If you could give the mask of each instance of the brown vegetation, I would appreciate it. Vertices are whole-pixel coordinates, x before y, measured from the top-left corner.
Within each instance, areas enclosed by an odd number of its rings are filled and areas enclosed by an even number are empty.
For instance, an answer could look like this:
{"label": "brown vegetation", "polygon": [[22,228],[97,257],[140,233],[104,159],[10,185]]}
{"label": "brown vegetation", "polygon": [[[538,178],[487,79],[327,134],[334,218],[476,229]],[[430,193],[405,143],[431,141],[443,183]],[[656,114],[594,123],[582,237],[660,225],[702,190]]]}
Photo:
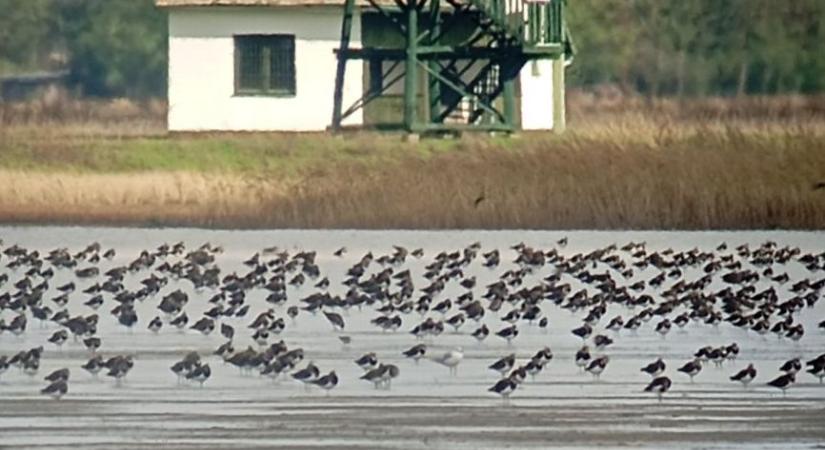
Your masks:
{"label": "brown vegetation", "polygon": [[403,164],[377,168],[347,167],[309,179],[284,198],[272,198],[267,208],[274,225],[312,227],[491,228],[574,228],[603,229],[632,228],[655,229],[820,228],[825,224],[825,190],[814,189],[817,183],[825,180],[825,141],[816,136],[768,137],[748,136],[735,131],[708,132],[675,139],[664,135],[657,144],[575,138],[558,141],[544,137],[522,137],[527,148],[514,153],[497,147],[450,153],[431,161],[410,160]]}
{"label": "brown vegetation", "polygon": [[40,131],[64,130],[72,136],[85,135],[107,136],[118,135],[155,135],[164,133],[166,113],[166,103],[160,100],[138,101],[120,98],[115,99],[83,100],[75,98],[63,90],[51,89],[35,100],[24,102],[0,102],[0,127],[5,128],[32,129]]}
{"label": "brown vegetation", "polygon": [[0,219],[7,223],[80,224],[160,226],[193,225],[208,227],[258,226],[252,219],[263,201],[283,195],[283,188],[259,179],[249,179],[229,174],[211,177],[204,174],[180,172],[155,172],[124,174],[91,174],[0,171]]}
{"label": "brown vegetation", "polygon": [[[45,170],[10,168],[0,172],[0,221],[7,223],[75,223],[233,227],[387,228],[720,229],[765,228],[820,229],[825,225],[825,109],[823,100],[799,99],[686,102],[626,100],[624,109],[603,99],[573,97],[571,104],[572,127],[565,136],[526,133],[512,137],[467,136],[450,140],[425,140],[420,144],[400,144],[400,136],[364,134],[334,138],[318,135],[306,137],[275,135],[270,146],[257,135],[234,137],[226,151],[234,165],[244,154],[244,142],[270,155],[259,170],[240,163],[239,169],[199,166],[196,170],[168,167],[94,171],[100,165],[60,170],[60,142],[55,138],[53,152],[40,150]],[[155,139],[154,146],[206,145],[211,139],[190,136]],[[297,145],[322,147],[312,159],[283,148]]]}

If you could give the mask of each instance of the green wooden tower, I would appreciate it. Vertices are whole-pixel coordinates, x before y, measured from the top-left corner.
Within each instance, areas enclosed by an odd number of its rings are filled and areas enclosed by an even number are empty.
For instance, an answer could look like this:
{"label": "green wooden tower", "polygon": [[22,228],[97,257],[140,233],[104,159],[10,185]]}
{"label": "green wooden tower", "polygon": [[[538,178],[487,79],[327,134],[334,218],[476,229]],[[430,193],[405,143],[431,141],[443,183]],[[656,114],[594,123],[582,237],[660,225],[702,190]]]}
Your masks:
{"label": "green wooden tower", "polygon": [[[339,129],[344,118],[385,94],[394,85],[403,83],[403,122],[399,126],[411,133],[470,130],[511,132],[518,129],[516,81],[521,71],[530,60],[553,59],[554,109],[554,127],[558,130],[564,129],[564,65],[572,56],[572,46],[565,22],[566,0],[529,1],[523,0],[360,0],[345,0],[335,88],[332,129]],[[360,48],[352,48],[351,40],[354,16],[360,13],[363,19],[368,13],[384,22],[395,36],[385,40],[403,43],[393,46],[363,44]],[[371,86],[357,102],[345,109],[342,103],[347,62],[351,60],[364,60],[375,74]],[[456,110],[460,107],[468,109],[456,120]],[[399,75],[389,76],[398,67],[404,67]]]}

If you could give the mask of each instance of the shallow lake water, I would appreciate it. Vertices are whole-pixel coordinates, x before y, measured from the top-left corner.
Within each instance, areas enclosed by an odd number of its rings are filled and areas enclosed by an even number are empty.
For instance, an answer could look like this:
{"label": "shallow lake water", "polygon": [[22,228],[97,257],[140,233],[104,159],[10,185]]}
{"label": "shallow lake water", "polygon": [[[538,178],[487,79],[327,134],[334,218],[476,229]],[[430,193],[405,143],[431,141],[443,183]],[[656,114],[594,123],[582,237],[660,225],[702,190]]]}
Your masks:
{"label": "shallow lake water", "polygon": [[[630,316],[640,311],[612,303],[595,329],[614,338],[615,343],[599,353],[610,355],[610,364],[598,380],[574,365],[574,354],[583,342],[570,332],[581,324],[587,310],[572,312],[548,302],[540,303],[548,328],[519,322],[520,335],[511,343],[492,335],[480,344],[469,334],[479,325],[469,320],[455,333],[449,325],[440,336],[419,341],[408,331],[424,319],[416,311],[403,316],[403,326],[396,332],[382,332],[369,322],[380,314],[372,307],[342,311],[347,329],[335,332],[322,314],[300,313],[273,342],[282,338],[290,348],[303,347],[307,358],[325,373],[335,369],[341,381],[328,395],[284,376],[277,381],[255,375],[244,375],[211,353],[225,341],[217,332],[205,337],[194,330],[179,331],[167,325],[156,335],[147,329],[161,296],[178,288],[190,294],[186,311],[192,325],[210,306],[213,289],[194,290],[188,281],[171,280],[158,295],[136,304],[139,323],[130,331],[107,312],[116,305],[109,295],[100,311],[101,355],[129,354],[135,357],[134,368],[120,385],[102,373],[95,378],[79,368],[90,356],[81,342],[70,340],[60,349],[46,341],[60,326],[31,319],[24,335],[0,334],[0,355],[8,355],[39,345],[46,347],[38,374],[32,377],[13,368],[0,375],[0,446],[31,447],[131,448],[157,446],[168,448],[284,447],[395,448],[651,447],[693,447],[808,448],[825,442],[825,385],[803,371],[786,395],[765,384],[779,374],[779,365],[791,358],[811,359],[825,352],[825,330],[817,326],[825,317],[825,301],[794,315],[806,332],[799,341],[746,331],[724,322],[715,326],[693,322],[662,337],[654,331],[655,318],[636,331],[607,332],[603,327],[613,315]],[[76,253],[95,241],[118,252],[113,259],[99,262],[101,273],[134,260],[142,250],[183,241],[190,250],[208,242],[225,250],[215,258],[222,275],[250,270],[242,262],[268,246],[287,251],[315,250],[322,275],[330,278],[329,294],[345,295],[345,271],[369,251],[378,256],[393,253],[393,245],[424,249],[423,258],[408,257],[396,270],[410,269],[416,288],[425,287],[424,268],[439,252],[460,250],[478,240],[482,252],[500,249],[502,264],[493,270],[482,266],[480,257],[463,269],[465,277],[477,276],[476,299],[507,270],[514,269],[517,243],[570,256],[617,244],[645,241],[647,251],[700,249],[709,252],[725,241],[730,255],[739,244],[759,245],[768,241],[818,254],[825,251],[825,232],[740,232],[440,231],[212,231],[206,230],[49,227],[0,227],[3,249],[15,244],[44,253],[63,246]],[[555,356],[541,373],[518,389],[507,404],[487,389],[501,377],[486,366],[512,352],[524,363],[543,346],[551,347]],[[738,357],[718,367],[708,363],[693,382],[677,370],[700,347],[735,343],[742,349]],[[353,361],[366,352],[375,352],[380,361],[397,365],[401,373],[389,389],[378,389],[358,378],[364,373]],[[198,351],[212,367],[212,375],[203,386],[179,383],[169,367],[189,351]],[[223,319],[236,328],[235,348],[255,347],[248,324],[269,307],[264,289],[252,289],[245,298],[251,310],[245,318]],[[465,355],[455,376],[442,366],[422,358],[417,364],[400,353],[420,341],[428,345],[431,353],[461,347]],[[758,291],[774,285],[780,301],[790,298],[794,280],[825,278],[825,270],[810,271],[797,261],[773,267],[776,273],[787,272],[792,280],[781,285],[764,277],[754,285]],[[106,278],[102,276],[78,282],[71,271],[57,269],[44,302],[58,295],[54,288],[74,279],[79,284],[67,307],[71,315],[92,313],[81,290]],[[642,390],[651,379],[639,369],[660,356],[674,385],[661,402]],[[71,369],[68,394],[58,402],[40,394],[44,375],[63,366]],[[274,308],[276,316],[285,317],[285,309],[317,290],[311,282],[287,287],[288,304]],[[728,377],[751,362],[760,373],[747,390]],[[23,277],[26,269],[10,269],[5,255],[1,258],[0,271],[11,278],[0,292],[13,292],[12,284]],[[532,287],[555,270],[548,264],[525,277],[523,287]],[[629,285],[660,274],[650,266],[619,282]],[[467,290],[452,280],[435,299],[455,298]],[[135,291],[150,270],[125,275],[124,287]],[[481,320],[494,332],[508,325],[491,312]],[[704,275],[701,265],[686,269],[683,278],[689,282]],[[667,280],[662,288],[644,290],[656,299],[674,280]],[[576,291],[587,287],[569,275],[562,276]],[[726,287],[717,275],[705,293]],[[332,253],[342,245],[348,250],[341,258]],[[7,324],[16,314],[0,311]],[[347,346],[338,339],[343,334],[352,338]],[[374,262],[367,274],[384,269]],[[609,269],[600,265],[592,271],[601,274]],[[556,243],[565,236],[569,242],[563,247]],[[424,317],[443,318],[433,311]],[[681,306],[670,317],[685,311]]]}

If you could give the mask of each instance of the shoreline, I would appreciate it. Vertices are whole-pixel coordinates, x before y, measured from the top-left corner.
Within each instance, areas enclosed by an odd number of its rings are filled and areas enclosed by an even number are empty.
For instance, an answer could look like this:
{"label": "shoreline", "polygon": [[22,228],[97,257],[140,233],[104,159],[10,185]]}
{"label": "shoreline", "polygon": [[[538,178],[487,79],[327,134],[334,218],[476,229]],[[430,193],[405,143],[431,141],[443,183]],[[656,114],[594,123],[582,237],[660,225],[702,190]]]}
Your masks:
{"label": "shoreline", "polygon": [[[645,405],[580,406],[519,405],[517,398],[506,408],[494,400],[471,398],[472,406],[451,399],[394,397],[366,398],[339,396],[323,397],[305,396],[291,400],[261,399],[252,403],[229,404],[230,410],[223,412],[153,414],[128,412],[116,397],[103,402],[92,399],[67,399],[58,406],[47,400],[8,400],[8,415],[30,418],[40,424],[36,427],[64,445],[70,442],[80,445],[120,447],[124,444],[114,437],[104,437],[111,426],[85,428],[89,437],[76,435],[76,428],[61,426],[60,417],[91,424],[116,414],[118,423],[140,423],[139,427],[128,433],[139,440],[127,448],[143,448],[159,444],[176,448],[218,448],[226,445],[252,447],[277,445],[298,446],[321,442],[341,448],[391,448],[402,447],[501,448],[510,446],[544,448],[569,448],[600,445],[658,447],[754,446],[760,448],[809,448],[825,439],[818,417],[823,410],[811,409],[794,399],[786,399],[781,405],[765,402],[749,406],[684,404],[672,399]],[[33,429],[2,426],[4,419],[0,415],[0,424],[8,443],[32,444],[26,437]],[[211,410],[222,402],[200,402],[198,408]],[[184,398],[169,403],[176,411],[188,404]],[[139,409],[163,407],[156,402],[145,402]],[[50,408],[48,415],[40,408]]]}

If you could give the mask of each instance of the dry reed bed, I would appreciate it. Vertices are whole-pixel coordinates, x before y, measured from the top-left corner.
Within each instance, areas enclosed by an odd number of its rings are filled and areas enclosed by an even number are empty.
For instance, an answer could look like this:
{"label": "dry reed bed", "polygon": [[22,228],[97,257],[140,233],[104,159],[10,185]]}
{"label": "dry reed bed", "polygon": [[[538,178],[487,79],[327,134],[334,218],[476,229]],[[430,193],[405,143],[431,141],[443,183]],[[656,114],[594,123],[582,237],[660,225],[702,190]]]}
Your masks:
{"label": "dry reed bed", "polygon": [[[424,141],[420,146],[399,143],[399,136],[361,134],[334,139],[321,135],[157,136],[158,105],[135,109],[121,105],[123,121],[95,122],[100,112],[87,112],[88,120],[37,123],[37,114],[0,132],[0,154],[7,147],[27,157],[21,167],[0,168],[0,223],[55,223],[129,225],[185,225],[232,228],[236,227],[383,228],[734,229],[756,228],[825,229],[825,190],[816,186],[825,181],[825,98],[796,98],[684,101],[625,99],[571,96],[572,126],[565,136],[526,133],[508,140],[469,135],[455,142]],[[154,167],[159,154],[165,164],[167,149],[186,153],[190,165]],[[224,139],[231,148],[210,151],[217,161],[193,165],[200,149]],[[147,157],[118,171],[113,160],[134,149]],[[152,136],[152,142],[127,145],[130,133]],[[59,112],[81,108],[80,104],[66,103]],[[141,133],[138,123],[149,124]],[[115,108],[99,103],[96,108]]]}
{"label": "dry reed bed", "polygon": [[815,188],[815,184],[825,180],[825,141],[816,135],[763,137],[732,132],[703,134],[658,145],[571,138],[560,142],[542,141],[527,144],[528,150],[510,152],[492,148],[446,155],[430,161],[408,161],[395,166],[377,168],[351,167],[306,181],[289,196],[272,198],[267,207],[270,225],[309,227],[408,228],[705,229],[778,228],[795,229],[821,229],[825,224],[825,190]]}
{"label": "dry reed bed", "polygon": [[8,223],[36,223],[132,225],[194,225],[210,227],[223,226],[253,226],[257,223],[252,220],[261,204],[284,193],[284,187],[265,180],[226,174],[218,176],[180,172],[162,172],[105,174],[49,173],[42,172],[0,171],[0,221]]}
{"label": "dry reed bed", "polygon": [[188,225],[214,227],[400,228],[715,229],[769,228],[820,229],[825,225],[825,191],[815,185],[825,181],[825,140],[820,132],[801,129],[777,133],[757,133],[712,129],[666,132],[653,136],[611,139],[598,135],[523,135],[507,141],[469,138],[452,151],[425,158],[412,156],[378,164],[354,160],[314,167],[293,179],[226,173],[147,172],[116,174],[85,174],[0,171],[0,221],[8,223],[55,223],[157,225]]}

